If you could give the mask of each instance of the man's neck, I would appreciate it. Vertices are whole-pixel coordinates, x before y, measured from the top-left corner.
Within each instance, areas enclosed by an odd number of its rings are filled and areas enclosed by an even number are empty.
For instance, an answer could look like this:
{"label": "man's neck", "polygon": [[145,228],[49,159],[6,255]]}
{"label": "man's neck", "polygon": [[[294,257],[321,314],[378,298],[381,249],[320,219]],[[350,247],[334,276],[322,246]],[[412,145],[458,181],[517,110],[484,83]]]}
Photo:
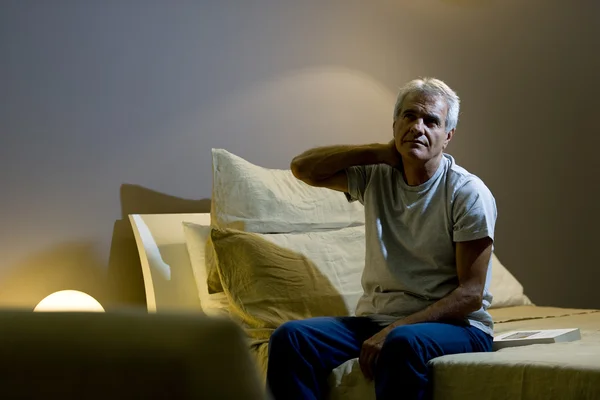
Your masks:
{"label": "man's neck", "polygon": [[418,186],[428,181],[436,172],[440,165],[442,157],[442,153],[440,155],[429,160],[424,163],[416,160],[414,162],[411,160],[403,160],[403,177],[408,186]]}

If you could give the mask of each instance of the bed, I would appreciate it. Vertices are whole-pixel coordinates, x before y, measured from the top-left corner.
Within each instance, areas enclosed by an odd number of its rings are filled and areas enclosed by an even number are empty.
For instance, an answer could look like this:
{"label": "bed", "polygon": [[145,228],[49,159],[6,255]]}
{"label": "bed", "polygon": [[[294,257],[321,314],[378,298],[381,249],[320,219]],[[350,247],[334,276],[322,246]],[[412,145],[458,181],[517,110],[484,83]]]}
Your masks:
{"label": "bed", "polygon": [[[243,326],[248,334],[248,346],[264,379],[269,335],[278,324],[287,319],[310,317],[314,314],[351,315],[359,287],[360,265],[350,265],[342,272],[335,266],[348,263],[343,254],[357,250],[362,221],[360,210],[327,192],[301,193],[313,189],[297,186],[286,171],[270,170],[256,166],[223,150],[213,151],[213,206],[210,214],[170,214],[130,215],[142,266],[149,312],[165,312],[183,310],[232,319]],[[580,328],[582,339],[574,342],[507,348],[495,352],[445,356],[431,360],[434,399],[463,399],[473,397],[489,399],[600,399],[600,310],[547,307],[532,304],[525,294],[522,286],[493,254],[492,291],[495,299],[490,310],[495,323],[495,333],[528,329]],[[310,287],[319,289],[299,306],[293,294],[280,292],[262,293],[273,289],[273,281],[262,283],[267,277],[256,273],[258,267],[273,263],[273,257],[256,265],[254,259],[273,256],[270,252],[252,253],[262,247],[272,249],[279,259],[303,261],[293,267],[311,276]],[[332,399],[375,399],[372,385],[363,378],[356,360],[350,360],[333,371],[329,379]],[[322,303],[335,304],[337,308],[323,308]],[[239,273],[247,279],[240,285]],[[289,224],[300,228],[290,231]],[[318,216],[315,221],[305,215]],[[328,249],[316,252],[315,247]]]}

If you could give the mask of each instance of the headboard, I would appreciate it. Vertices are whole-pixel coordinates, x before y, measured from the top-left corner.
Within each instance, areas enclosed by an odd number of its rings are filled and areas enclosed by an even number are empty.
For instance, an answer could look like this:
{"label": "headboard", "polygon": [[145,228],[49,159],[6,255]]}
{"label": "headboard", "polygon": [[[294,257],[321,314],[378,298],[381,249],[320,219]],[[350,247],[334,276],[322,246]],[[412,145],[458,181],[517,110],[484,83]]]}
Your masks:
{"label": "headboard", "polygon": [[210,213],[196,213],[194,214],[133,214],[129,215],[141,261],[148,311],[152,312],[175,311],[194,311],[201,312],[201,307],[199,295],[189,257],[182,224],[185,221],[203,225],[210,225]]}

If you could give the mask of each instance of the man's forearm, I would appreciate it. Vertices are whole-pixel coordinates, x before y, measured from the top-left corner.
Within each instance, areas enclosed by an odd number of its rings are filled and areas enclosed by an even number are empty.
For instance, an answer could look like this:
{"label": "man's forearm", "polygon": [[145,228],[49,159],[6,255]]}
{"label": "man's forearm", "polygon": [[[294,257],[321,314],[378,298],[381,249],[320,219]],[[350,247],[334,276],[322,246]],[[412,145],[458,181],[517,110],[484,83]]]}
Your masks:
{"label": "man's forearm", "polygon": [[473,293],[462,287],[458,287],[453,292],[422,310],[399,320],[392,324],[393,327],[398,326],[426,322],[455,321],[464,321],[467,315],[481,308],[482,303],[481,296]]}
{"label": "man's forearm", "polygon": [[386,163],[390,161],[390,147],[383,144],[369,144],[371,145],[347,146],[332,146],[316,148],[307,151],[299,155],[292,160],[291,169],[296,177],[316,181],[329,178],[339,172],[353,166]]}

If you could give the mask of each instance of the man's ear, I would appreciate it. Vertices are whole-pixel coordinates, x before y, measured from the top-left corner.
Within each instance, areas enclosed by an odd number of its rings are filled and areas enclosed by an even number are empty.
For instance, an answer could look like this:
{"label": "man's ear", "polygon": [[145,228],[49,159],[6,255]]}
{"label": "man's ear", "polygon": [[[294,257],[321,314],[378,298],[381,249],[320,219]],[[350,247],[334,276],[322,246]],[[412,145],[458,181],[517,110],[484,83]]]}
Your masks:
{"label": "man's ear", "polygon": [[447,133],[446,139],[444,143],[444,147],[443,148],[445,149],[453,137],[455,132],[455,129],[453,129],[448,132]]}
{"label": "man's ear", "polygon": [[395,118],[392,125],[393,136],[395,140],[396,133],[395,128],[396,122]]}

